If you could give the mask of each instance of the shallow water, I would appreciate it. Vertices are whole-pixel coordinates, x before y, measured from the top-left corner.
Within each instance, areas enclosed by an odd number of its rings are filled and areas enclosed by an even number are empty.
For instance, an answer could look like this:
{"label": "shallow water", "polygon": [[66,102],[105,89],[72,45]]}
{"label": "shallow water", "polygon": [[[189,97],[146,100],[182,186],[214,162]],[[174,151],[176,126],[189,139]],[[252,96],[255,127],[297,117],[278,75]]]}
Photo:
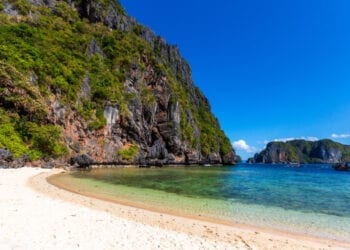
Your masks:
{"label": "shallow water", "polygon": [[330,165],[303,165],[299,168],[293,168],[282,165],[251,165],[241,164],[230,167],[184,167],[153,169],[123,168],[109,169],[96,169],[89,171],[74,172],[58,176],[56,180],[72,187],[78,191],[97,194],[142,205],[159,210],[201,216],[233,222],[242,223],[334,239],[349,241],[350,237],[350,172],[335,172]]}

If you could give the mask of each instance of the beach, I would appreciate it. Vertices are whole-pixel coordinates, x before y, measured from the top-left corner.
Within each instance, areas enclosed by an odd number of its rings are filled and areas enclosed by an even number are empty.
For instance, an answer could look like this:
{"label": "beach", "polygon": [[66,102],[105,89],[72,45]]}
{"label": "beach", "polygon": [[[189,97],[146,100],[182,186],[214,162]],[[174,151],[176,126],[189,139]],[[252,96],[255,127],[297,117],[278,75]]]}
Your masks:
{"label": "beach", "polygon": [[246,226],[230,226],[208,221],[182,217],[134,207],[128,204],[119,204],[77,194],[56,187],[48,183],[46,178],[64,170],[58,169],[23,168],[19,169],[0,169],[0,249],[7,249],[130,249],[349,249],[350,245],[346,243],[291,234]]}

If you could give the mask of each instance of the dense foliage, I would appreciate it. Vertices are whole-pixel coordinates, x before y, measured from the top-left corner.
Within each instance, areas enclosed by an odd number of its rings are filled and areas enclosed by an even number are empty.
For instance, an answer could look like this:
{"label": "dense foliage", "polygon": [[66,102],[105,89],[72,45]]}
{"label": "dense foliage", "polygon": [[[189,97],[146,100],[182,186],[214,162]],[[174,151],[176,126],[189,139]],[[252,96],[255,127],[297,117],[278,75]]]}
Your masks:
{"label": "dense foliage", "polygon": [[126,160],[128,161],[133,159],[138,155],[139,151],[139,149],[137,145],[133,144],[129,145],[128,145],[124,148],[120,149],[117,153],[118,157],[119,155],[120,160]]}
{"label": "dense foliage", "polygon": [[5,148],[11,151],[15,157],[19,157],[25,154],[29,156],[29,158],[33,160],[47,156],[58,157],[64,155],[68,152],[66,147],[62,141],[59,127],[52,125],[42,125],[22,119],[18,115],[9,113],[0,108],[0,148]]}
{"label": "dense foliage", "polygon": [[[48,120],[47,100],[53,95],[58,96],[60,103],[72,106],[87,122],[90,130],[98,130],[107,124],[102,110],[106,104],[118,105],[122,115],[128,116],[128,102],[137,96],[125,94],[123,84],[130,69],[135,66],[142,71],[150,64],[160,74],[166,75],[172,89],[172,97],[181,103],[181,137],[192,147],[201,149],[204,155],[214,152],[229,153],[232,149],[229,141],[219,126],[218,122],[211,113],[210,108],[204,100],[198,108],[190,101],[189,92],[177,76],[173,74],[166,63],[159,59],[157,52],[144,40],[140,38],[138,26],[130,32],[124,32],[116,29],[112,30],[101,23],[91,23],[87,20],[80,18],[78,12],[64,1],[59,1],[53,9],[33,5],[25,0],[8,0],[17,11],[19,15],[10,15],[0,12],[0,118],[2,125],[0,129],[0,147],[5,147],[18,156],[25,153],[30,155],[32,159],[49,156],[58,157],[68,153],[61,136],[60,128]],[[143,105],[152,105],[155,101],[154,94],[145,87],[142,87],[141,98]],[[200,138],[195,137],[193,128],[187,118],[187,112],[191,112],[200,131]],[[118,152],[123,158],[133,158],[139,149],[132,146],[128,149]],[[84,79],[88,79],[91,90],[89,98],[80,94]],[[91,51],[92,44],[97,44],[101,51]],[[0,3],[0,11],[5,7]],[[99,1],[105,5],[107,1]],[[118,3],[119,11],[123,11]]]}

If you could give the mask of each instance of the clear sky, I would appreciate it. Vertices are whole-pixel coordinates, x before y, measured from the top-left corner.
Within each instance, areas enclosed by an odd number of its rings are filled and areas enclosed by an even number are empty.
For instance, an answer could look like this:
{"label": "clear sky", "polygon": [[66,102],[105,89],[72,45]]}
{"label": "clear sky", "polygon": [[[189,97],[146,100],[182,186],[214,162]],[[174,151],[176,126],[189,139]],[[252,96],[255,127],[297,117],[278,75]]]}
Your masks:
{"label": "clear sky", "polygon": [[178,45],[183,56],[191,65],[195,82],[209,99],[214,113],[219,119],[222,127],[233,143],[239,154],[245,159],[265,147],[267,141],[286,138],[329,138],[350,145],[350,1],[346,0],[219,0],[214,1],[202,0],[179,0],[175,1],[153,0],[120,0],[128,13],[166,39],[169,43]]}

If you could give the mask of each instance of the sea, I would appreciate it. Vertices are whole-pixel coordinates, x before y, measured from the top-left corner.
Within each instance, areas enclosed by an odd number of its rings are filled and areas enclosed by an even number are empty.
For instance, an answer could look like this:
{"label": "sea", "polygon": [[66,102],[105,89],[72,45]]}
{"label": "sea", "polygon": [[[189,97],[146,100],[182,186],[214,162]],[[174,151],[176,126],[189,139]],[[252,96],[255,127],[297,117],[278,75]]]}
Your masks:
{"label": "sea", "polygon": [[322,164],[315,164],[295,166],[274,164],[236,164],[238,165],[220,167],[216,166],[204,167],[193,166],[153,168],[111,168],[93,169],[86,171],[74,171],[57,175],[51,181],[79,193],[86,194],[118,202],[127,202],[138,207],[145,207],[159,211],[198,217],[228,223],[236,223],[293,233],[350,242],[350,172],[338,172],[332,169],[332,165]]}

